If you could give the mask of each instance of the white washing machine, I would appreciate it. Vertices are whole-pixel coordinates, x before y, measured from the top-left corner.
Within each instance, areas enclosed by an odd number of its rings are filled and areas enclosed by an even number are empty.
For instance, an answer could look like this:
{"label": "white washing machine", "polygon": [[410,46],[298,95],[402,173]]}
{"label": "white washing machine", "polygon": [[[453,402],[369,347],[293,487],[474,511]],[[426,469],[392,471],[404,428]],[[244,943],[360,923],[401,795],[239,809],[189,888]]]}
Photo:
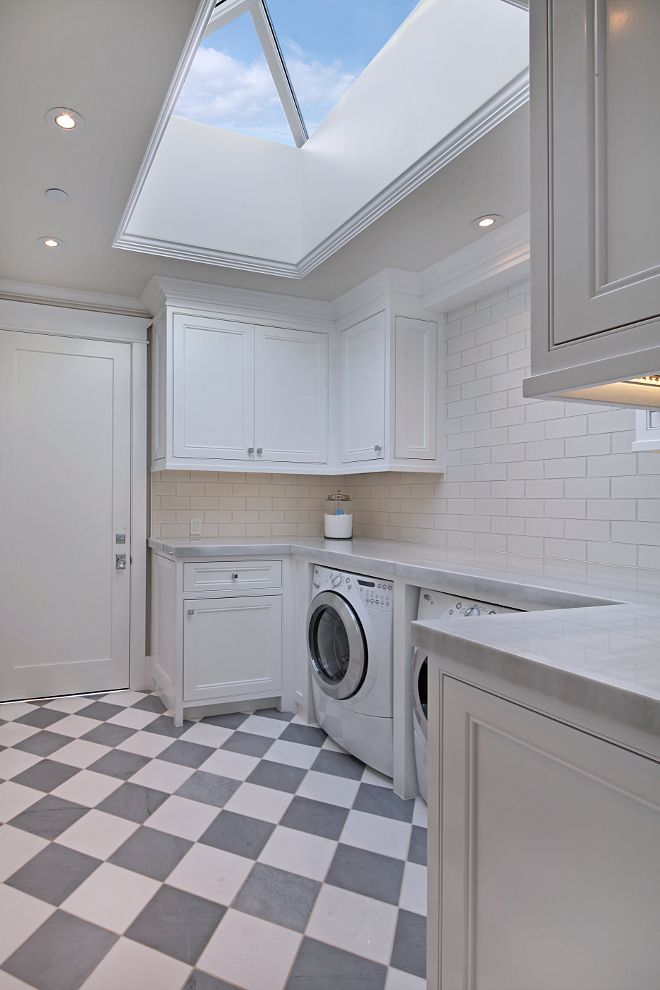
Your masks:
{"label": "white washing machine", "polygon": [[315,565],[311,600],[307,617],[307,637],[313,696],[318,722],[332,739],[369,766],[392,777],[393,771],[393,587],[392,582]]}
{"label": "white washing machine", "polygon": [[[419,648],[414,651],[413,664],[413,723],[414,745],[418,784],[421,795],[426,802],[428,790],[427,777],[428,752],[427,733],[427,714],[428,654]],[[421,588],[417,618],[421,620],[429,620],[444,617],[471,618],[515,612],[520,610],[424,589]]]}

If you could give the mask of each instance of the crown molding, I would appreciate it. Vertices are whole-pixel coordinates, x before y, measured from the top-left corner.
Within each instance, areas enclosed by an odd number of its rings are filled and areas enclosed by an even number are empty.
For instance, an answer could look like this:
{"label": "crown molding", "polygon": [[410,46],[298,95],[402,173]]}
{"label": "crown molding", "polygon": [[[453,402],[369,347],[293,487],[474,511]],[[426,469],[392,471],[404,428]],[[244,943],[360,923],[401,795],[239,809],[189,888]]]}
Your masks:
{"label": "crown molding", "polygon": [[208,265],[292,278],[299,278],[298,265],[294,263],[261,258],[176,242],[133,234],[124,233],[114,238],[113,247],[146,254],[196,262]]}
{"label": "crown molding", "polygon": [[529,213],[525,212],[426,269],[420,274],[421,304],[425,310],[444,312],[497,290],[503,286],[528,277],[530,250]]}
{"label": "crown molding", "polygon": [[83,310],[122,316],[145,317],[151,315],[140,298],[44,285],[5,279],[0,279],[0,299],[79,310]]}
{"label": "crown molding", "polygon": [[338,326],[343,329],[354,324],[362,319],[383,309],[393,298],[404,299],[417,307],[419,300],[419,273],[401,269],[385,268],[339,296],[332,303],[334,316]]}

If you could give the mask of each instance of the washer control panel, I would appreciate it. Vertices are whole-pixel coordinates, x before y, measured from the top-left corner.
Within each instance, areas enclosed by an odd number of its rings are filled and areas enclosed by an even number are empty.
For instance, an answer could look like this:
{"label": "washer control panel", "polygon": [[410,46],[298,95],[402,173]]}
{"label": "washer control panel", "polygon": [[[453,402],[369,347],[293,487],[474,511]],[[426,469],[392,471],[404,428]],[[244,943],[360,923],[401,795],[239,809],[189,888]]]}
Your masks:
{"label": "washer control panel", "polygon": [[357,583],[359,587],[362,600],[367,607],[388,611],[392,610],[393,596],[393,587],[392,583],[385,581],[379,581],[375,579],[361,578],[357,578]]}
{"label": "washer control panel", "polygon": [[315,594],[323,590],[333,590],[345,595],[349,592],[358,592],[362,601],[366,607],[383,611],[392,611],[393,603],[393,583],[388,581],[334,570],[317,565],[314,569],[313,582],[313,593]]}

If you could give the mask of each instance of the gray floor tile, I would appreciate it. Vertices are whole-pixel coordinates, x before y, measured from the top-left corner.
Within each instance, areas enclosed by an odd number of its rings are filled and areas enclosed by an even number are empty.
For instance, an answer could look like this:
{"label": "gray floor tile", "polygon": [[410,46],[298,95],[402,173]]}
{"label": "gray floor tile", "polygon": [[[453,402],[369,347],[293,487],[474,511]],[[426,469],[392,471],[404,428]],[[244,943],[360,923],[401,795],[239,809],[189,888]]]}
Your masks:
{"label": "gray floor tile", "polygon": [[11,876],[6,882],[10,886],[54,905],[59,905],[101,864],[100,860],[65,847],[53,842],[42,850]]}
{"label": "gray floor tile", "polygon": [[231,812],[225,810],[221,812],[203,835],[199,841],[204,844],[213,846],[248,858],[255,859],[259,856],[272,832],[275,826],[269,823]]}
{"label": "gray floor tile", "polygon": [[71,738],[48,730],[43,730],[16,744],[13,748],[34,754],[41,757],[48,757],[65,745],[71,742]]}
{"label": "gray floor tile", "polygon": [[391,966],[422,978],[426,976],[426,917],[406,911],[399,910],[391,960]]}
{"label": "gray floor tile", "polygon": [[337,849],[326,878],[327,883],[392,904],[398,904],[403,874],[404,862],[381,854],[341,844]]}
{"label": "gray floor tile", "polygon": [[414,809],[414,800],[405,800],[400,798],[390,789],[382,786],[363,783],[360,787],[353,806],[357,810],[402,821],[411,822]]}
{"label": "gray floor tile", "polygon": [[15,720],[20,723],[40,728],[47,728],[66,717],[66,713],[57,712],[51,709],[46,709],[41,707],[37,707]]}
{"label": "gray floor tile", "polygon": [[249,717],[249,713],[236,712],[205,717],[202,721],[206,724],[216,725],[230,729],[236,729]]}
{"label": "gray floor tile", "polygon": [[116,749],[105,754],[87,769],[120,779],[127,780],[140,769],[149,762],[148,758],[125,751]]}
{"label": "gray floor tile", "polygon": [[313,770],[349,778],[355,780],[360,780],[364,771],[364,764],[348,754],[338,753],[331,750],[321,750],[312,767]]}
{"label": "gray floor tile", "polygon": [[261,717],[266,717],[288,722],[294,717],[294,712],[281,711],[276,708],[270,708],[266,709],[260,709],[253,713]]}
{"label": "gray floor tile", "polygon": [[11,820],[10,824],[46,839],[53,840],[87,813],[89,809],[56,796],[46,795]]}
{"label": "gray floor tile", "polygon": [[273,743],[274,739],[250,733],[246,733],[239,731],[235,731],[229,739],[223,744],[221,748],[234,752],[257,757],[263,757]]}
{"label": "gray floor tile", "polygon": [[14,782],[46,792],[51,791],[80,772],[79,768],[70,766],[47,759],[43,759],[14,777]]}
{"label": "gray floor tile", "polygon": [[407,859],[414,863],[425,866],[427,865],[427,829],[422,827],[413,825]]}
{"label": "gray floor tile", "polygon": [[241,781],[202,771],[197,771],[175,792],[178,796],[198,801],[205,804],[222,808],[229,799],[241,785]]}
{"label": "gray floor tile", "polygon": [[299,932],[304,932],[321,884],[315,881],[257,862],[233,903],[234,908]]}
{"label": "gray floor tile", "polygon": [[109,861],[116,865],[145,875],[160,881],[165,880],[192,845],[190,841],[173,835],[143,826],[131,835],[122,846],[118,848]]}
{"label": "gray floor tile", "polygon": [[104,721],[118,714],[124,709],[120,706],[109,703],[100,701],[94,701],[91,705],[79,710],[76,714],[89,718]]}
{"label": "gray floor tile", "polygon": [[287,983],[286,990],[352,990],[383,990],[387,974],[386,966],[309,938],[304,938]]}
{"label": "gray floor tile", "polygon": [[113,724],[101,723],[82,737],[83,739],[111,747],[115,747],[134,734],[137,730],[123,726]]}
{"label": "gray floor tile", "polygon": [[322,729],[312,726],[308,726],[295,723],[290,725],[285,729],[280,738],[287,741],[313,746],[320,748],[327,737]]}
{"label": "gray floor tile", "polygon": [[158,713],[163,713],[166,711],[166,707],[159,697],[154,694],[148,694],[130,707],[140,710]]}
{"label": "gray floor tile", "polygon": [[177,738],[192,727],[193,723],[185,720],[182,726],[176,727],[171,716],[163,714],[144,727],[142,731],[163,735],[172,738]]}
{"label": "gray floor tile", "polygon": [[264,759],[259,763],[248,777],[248,782],[291,793],[295,793],[308,771]]}
{"label": "gray floor tile", "polygon": [[125,933],[128,937],[176,958],[190,965],[194,965],[226,911],[225,907],[180,890],[163,885]]}
{"label": "gray floor tile", "polygon": [[117,936],[94,925],[74,917],[65,912],[57,911],[18,949],[5,962],[2,968],[15,977],[40,990],[77,990],[117,940]]}
{"label": "gray floor tile", "polygon": [[168,798],[169,794],[150,788],[128,782],[122,785],[96,807],[100,810],[141,824],[146,821],[155,810]]}
{"label": "gray floor tile", "polygon": [[167,761],[184,766],[197,768],[204,762],[215,752],[214,748],[181,740],[177,740],[160,753],[158,759]]}
{"label": "gray floor tile", "polygon": [[338,839],[341,833],[349,810],[322,802],[297,796],[293,799],[280,823],[285,826],[319,835],[331,839]]}
{"label": "gray floor tile", "polygon": [[198,970],[194,970],[191,974],[188,980],[181,990],[241,990],[234,985],[229,984],[224,981],[218,980],[211,976]]}

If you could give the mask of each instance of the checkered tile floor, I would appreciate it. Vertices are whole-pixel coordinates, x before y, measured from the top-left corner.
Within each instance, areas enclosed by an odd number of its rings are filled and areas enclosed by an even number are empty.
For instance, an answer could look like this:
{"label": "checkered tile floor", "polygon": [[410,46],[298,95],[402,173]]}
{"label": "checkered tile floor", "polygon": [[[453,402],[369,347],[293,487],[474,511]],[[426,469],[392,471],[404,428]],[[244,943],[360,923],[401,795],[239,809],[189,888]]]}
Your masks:
{"label": "checkered tile floor", "polygon": [[387,781],[341,750],[317,728],[304,725],[298,717],[276,711],[210,717],[176,729],[157,696],[124,691],[99,698],[81,697],[0,706],[0,961],[0,990],[234,990],[424,990],[426,821],[424,803],[398,799]]}

